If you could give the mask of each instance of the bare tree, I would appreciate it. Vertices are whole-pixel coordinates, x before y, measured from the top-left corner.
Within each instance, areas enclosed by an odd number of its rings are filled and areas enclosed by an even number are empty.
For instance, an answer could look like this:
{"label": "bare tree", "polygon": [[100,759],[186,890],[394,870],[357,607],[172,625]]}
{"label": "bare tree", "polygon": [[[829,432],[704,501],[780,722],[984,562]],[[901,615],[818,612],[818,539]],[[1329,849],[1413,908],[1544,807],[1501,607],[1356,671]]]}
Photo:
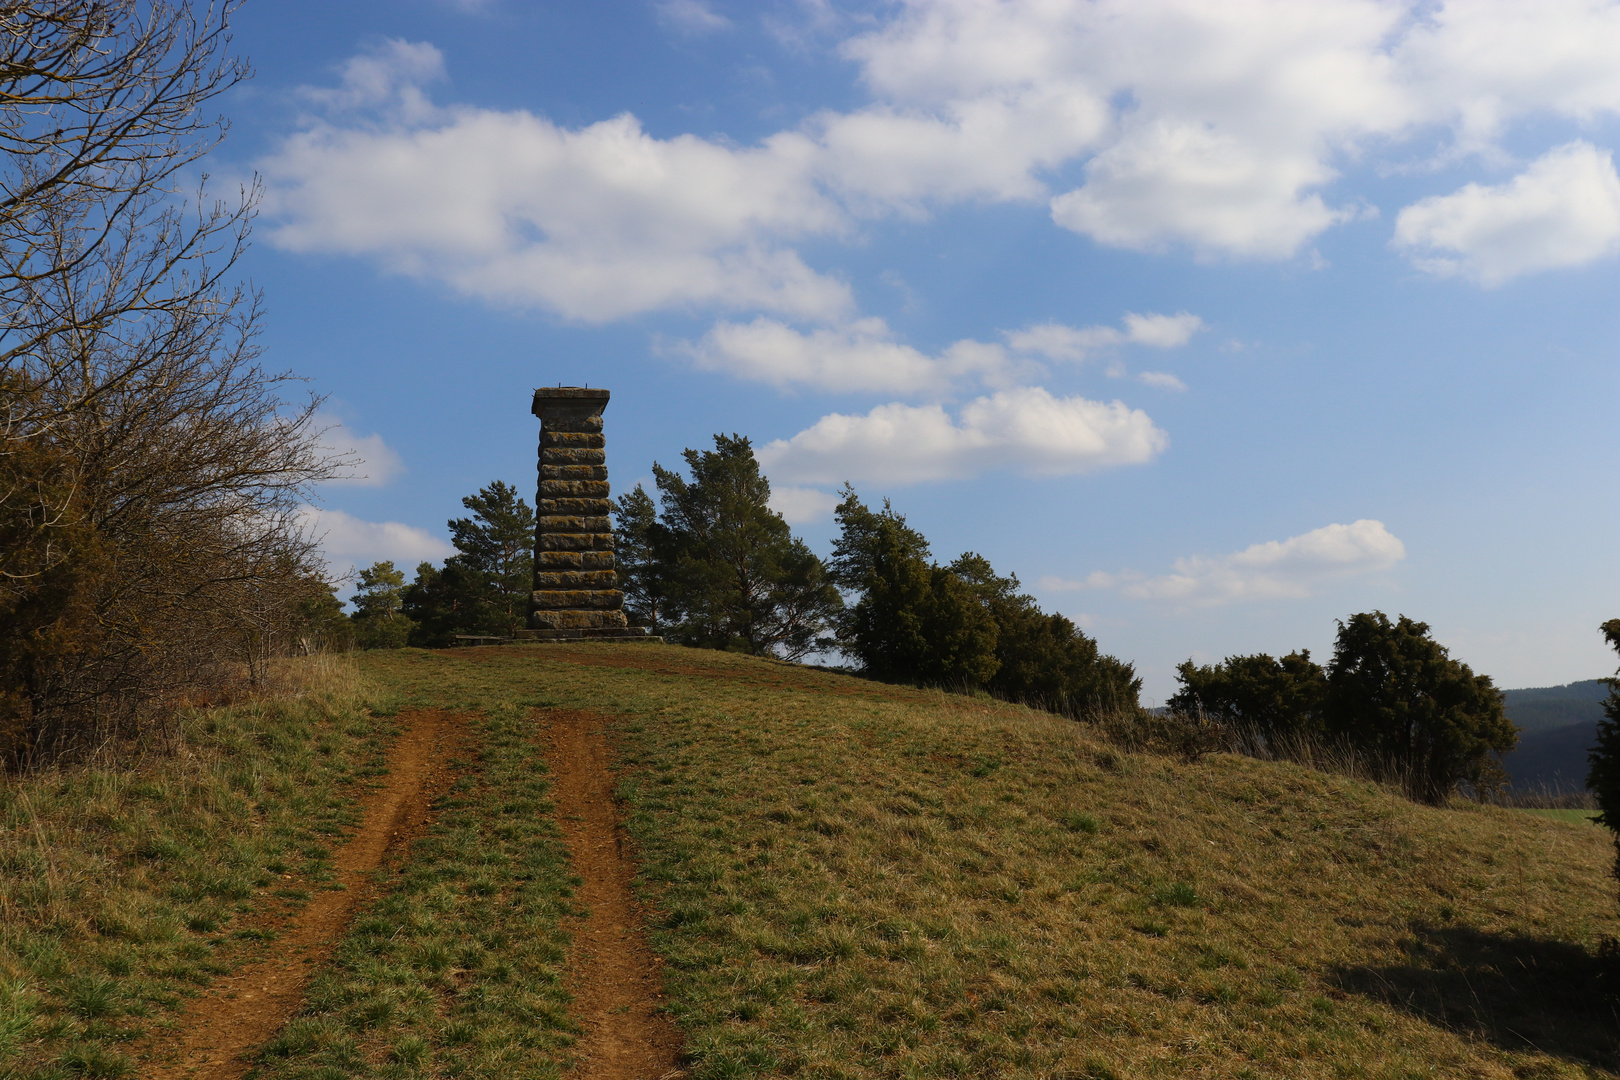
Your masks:
{"label": "bare tree", "polygon": [[261,298],[229,279],[246,242],[257,192],[245,189],[233,203],[180,198],[177,179],[224,136],[225,122],[202,114],[206,103],[247,76],[246,63],[229,55],[228,5],[197,6],[168,0],[0,0],[0,402],[0,751],[0,757],[25,766],[106,739],[168,733],[173,710],[230,657],[246,662],[255,681],[283,623],[320,583],[321,567],[296,515],[312,486],[342,465],[324,456],[314,421],[317,399],[290,407],[285,395],[296,379],[261,368],[256,340]]}

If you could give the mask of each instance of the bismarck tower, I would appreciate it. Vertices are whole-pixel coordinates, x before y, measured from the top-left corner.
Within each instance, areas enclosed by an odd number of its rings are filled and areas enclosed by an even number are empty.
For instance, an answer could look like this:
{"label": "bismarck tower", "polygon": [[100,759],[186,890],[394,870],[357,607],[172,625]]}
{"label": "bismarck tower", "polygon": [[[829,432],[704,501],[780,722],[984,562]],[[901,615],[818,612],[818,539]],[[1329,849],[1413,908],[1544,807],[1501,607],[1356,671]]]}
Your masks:
{"label": "bismarck tower", "polygon": [[645,631],[628,626],[616,577],[602,413],[611,397],[608,390],[572,387],[547,387],[535,391],[532,411],[541,421],[533,590],[525,638],[549,640],[592,638],[646,638]]}

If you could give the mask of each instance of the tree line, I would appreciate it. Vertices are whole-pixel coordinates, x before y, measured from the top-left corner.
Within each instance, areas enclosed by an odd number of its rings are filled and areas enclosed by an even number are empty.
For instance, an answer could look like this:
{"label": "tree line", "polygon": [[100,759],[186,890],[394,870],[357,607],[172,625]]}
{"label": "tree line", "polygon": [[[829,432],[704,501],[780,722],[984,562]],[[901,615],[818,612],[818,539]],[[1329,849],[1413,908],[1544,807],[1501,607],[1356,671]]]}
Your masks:
{"label": "tree line", "polygon": [[[876,678],[987,692],[1074,715],[1099,709],[1135,709],[1141,684],[1131,665],[1100,652],[1095,641],[1063,615],[1044,612],[1013,576],[1000,576],[984,556],[969,552],[944,565],[934,561],[928,541],[886,502],[874,511],[847,485],[835,515],[841,529],[830,560],[821,560],[769,504],[771,489],[745,436],[716,435],[713,449],[683,451],[684,472],[653,463],[657,500],[640,485],[617,500],[614,516],[617,567],[630,621],[679,644],[795,660],[818,654],[841,654]],[[533,512],[513,488],[499,481],[462,500],[473,516],[448,522],[457,553],[439,567],[423,562],[411,582],[389,562],[362,570],[352,623],[356,643],[367,647],[451,645],[459,633],[509,636],[523,625],[532,572]]]}
{"label": "tree line", "polygon": [[1356,614],[1340,622],[1333,655],[1326,668],[1312,660],[1307,649],[1276,658],[1265,654],[1229,657],[1220,664],[1197,666],[1190,660],[1177,667],[1178,692],[1167,702],[1169,709],[1211,718],[1262,752],[1287,757],[1329,742],[1356,755],[1363,767],[1403,785],[1414,798],[1438,804],[1463,785],[1478,793],[1498,788],[1506,778],[1499,757],[1517,744],[1517,730],[1504,713],[1503,700],[1489,676],[1476,674],[1431,637],[1429,626],[1402,615],[1392,622],[1382,611]]}

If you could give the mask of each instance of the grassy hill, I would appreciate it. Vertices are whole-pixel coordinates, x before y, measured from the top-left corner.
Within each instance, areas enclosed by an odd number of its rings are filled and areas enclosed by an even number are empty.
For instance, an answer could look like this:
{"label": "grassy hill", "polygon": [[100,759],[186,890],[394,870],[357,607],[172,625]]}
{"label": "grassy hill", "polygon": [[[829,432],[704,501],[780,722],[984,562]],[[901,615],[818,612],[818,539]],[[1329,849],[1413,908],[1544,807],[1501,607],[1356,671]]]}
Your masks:
{"label": "grassy hill", "polygon": [[695,1075],[1140,1077],[1612,1075],[1620,1016],[1595,996],[1590,950],[1620,929],[1608,866],[1613,850],[1601,829],[1491,807],[1422,808],[1367,785],[1283,765],[1218,755],[1196,763],[1122,753],[1077,725],[992,701],[898,688],[745,657],[653,646],[546,647],[444,653],[371,654],[366,665],[410,701],[461,709],[509,705],[591,710],[617,717],[630,831],[644,861],[643,883],[660,914],[652,942],[667,964],[670,1007],[685,1032]]}
{"label": "grassy hill", "polygon": [[609,717],[631,854],[638,858],[669,1012],[681,1028],[690,1077],[1021,1077],[1068,1080],[1151,1077],[1620,1077],[1620,1012],[1598,995],[1593,950],[1619,930],[1607,832],[1587,824],[1487,806],[1420,807],[1366,783],[1225,755],[1194,762],[1122,751],[1083,726],[990,700],[914,690],[740,656],[651,645],[545,646],[364,654],[370,698],[202,715],[195,723],[196,754],[124,782],[100,773],[8,782],[0,798],[9,832],[0,838],[0,1036],[0,1075],[52,1077],[137,1075],[120,1049],[173,1023],[188,997],[254,947],[254,915],[320,886],[329,847],[392,736],[387,713],[436,708],[469,718],[456,780],[418,840],[316,972],[301,1013],[265,1046],[256,1077],[566,1077],[573,1036],[568,971],[571,883],[541,751],[560,709]]}

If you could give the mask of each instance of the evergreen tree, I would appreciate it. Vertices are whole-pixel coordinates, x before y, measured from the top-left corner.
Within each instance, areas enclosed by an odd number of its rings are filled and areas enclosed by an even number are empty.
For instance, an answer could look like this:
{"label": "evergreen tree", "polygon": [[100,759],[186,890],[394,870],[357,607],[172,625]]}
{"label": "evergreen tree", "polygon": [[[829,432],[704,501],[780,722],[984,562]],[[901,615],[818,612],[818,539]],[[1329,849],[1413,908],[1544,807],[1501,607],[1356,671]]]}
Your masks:
{"label": "evergreen tree", "polygon": [[1499,756],[1517,745],[1517,730],[1504,714],[1502,697],[1488,676],[1477,676],[1430,637],[1428,625],[1402,616],[1394,624],[1380,611],[1355,615],[1340,624],[1334,656],[1329,666],[1323,714],[1328,733],[1342,735],[1400,776],[1412,797],[1439,804],[1464,782],[1478,789],[1496,786],[1504,780]]}
{"label": "evergreen tree", "polygon": [[692,478],[653,464],[663,517],[649,532],[649,543],[658,567],[655,574],[672,637],[689,644],[797,659],[828,641],[825,636],[843,603],[821,562],[768,505],[770,490],[746,437],[716,435],[714,451],[685,450],[682,455]]}
{"label": "evergreen tree", "polygon": [[[1617,857],[1614,874],[1620,880],[1620,671],[1615,678],[1609,680],[1610,692],[1603,706],[1605,717],[1599,721],[1597,743],[1588,754],[1590,768],[1586,786],[1595,794],[1601,814],[1599,821],[1615,832]],[[1602,625],[1601,630],[1610,645],[1620,652],[1620,619],[1612,619]]]}
{"label": "evergreen tree", "polygon": [[1327,677],[1322,667],[1311,660],[1309,650],[1298,650],[1279,659],[1266,654],[1227,657],[1220,665],[1196,666],[1190,659],[1176,668],[1181,689],[1166,702],[1171,711],[1202,715],[1245,729],[1268,742],[1292,733],[1320,731],[1322,709],[1327,690]]}
{"label": "evergreen tree", "polygon": [[474,614],[469,630],[510,636],[526,625],[533,584],[533,552],[536,520],[532,510],[510,485],[498,480],[461,501],[474,516],[449,520],[448,524],[458,555],[452,558],[478,581],[477,594],[463,598]]}
{"label": "evergreen tree", "polygon": [[356,643],[362,648],[400,648],[406,644],[414,627],[413,622],[403,613],[405,586],[404,574],[390,561],[380,561],[360,572],[357,590],[352,600],[356,610],[352,618]]}
{"label": "evergreen tree", "polygon": [[290,630],[295,652],[300,655],[347,651],[355,645],[354,624],[343,612],[343,602],[337,598],[335,586],[323,579],[311,580],[309,594],[294,607],[294,618]]}
{"label": "evergreen tree", "polygon": [[949,570],[967,583],[996,625],[996,671],[986,684],[990,691],[1007,699],[1034,703],[1067,714],[1137,708],[1141,683],[1131,665],[1100,653],[1096,642],[1061,614],[1043,612],[1033,597],[1020,593],[1017,576],[998,576],[987,559],[975,553],[966,553],[950,565]]}
{"label": "evergreen tree", "polygon": [[638,483],[634,490],[620,497],[614,511],[615,561],[619,587],[625,596],[625,610],[631,625],[646,627],[656,633],[660,631],[667,583],[663,572],[665,568],[658,558],[659,547],[669,547],[667,539],[661,538],[656,503]]}
{"label": "evergreen tree", "polygon": [[455,635],[481,632],[481,621],[490,608],[486,583],[462,563],[459,557],[450,557],[442,569],[427,562],[419,563],[414,581],[403,593],[403,613],[415,624],[408,643],[419,647],[440,648],[455,644]]}
{"label": "evergreen tree", "polygon": [[874,677],[970,687],[982,686],[996,673],[996,623],[966,582],[950,570],[930,563],[928,542],[886,503],[882,512],[871,512],[847,485],[836,515],[843,529],[834,546],[833,568],[839,584],[862,595],[840,624],[840,645]]}

